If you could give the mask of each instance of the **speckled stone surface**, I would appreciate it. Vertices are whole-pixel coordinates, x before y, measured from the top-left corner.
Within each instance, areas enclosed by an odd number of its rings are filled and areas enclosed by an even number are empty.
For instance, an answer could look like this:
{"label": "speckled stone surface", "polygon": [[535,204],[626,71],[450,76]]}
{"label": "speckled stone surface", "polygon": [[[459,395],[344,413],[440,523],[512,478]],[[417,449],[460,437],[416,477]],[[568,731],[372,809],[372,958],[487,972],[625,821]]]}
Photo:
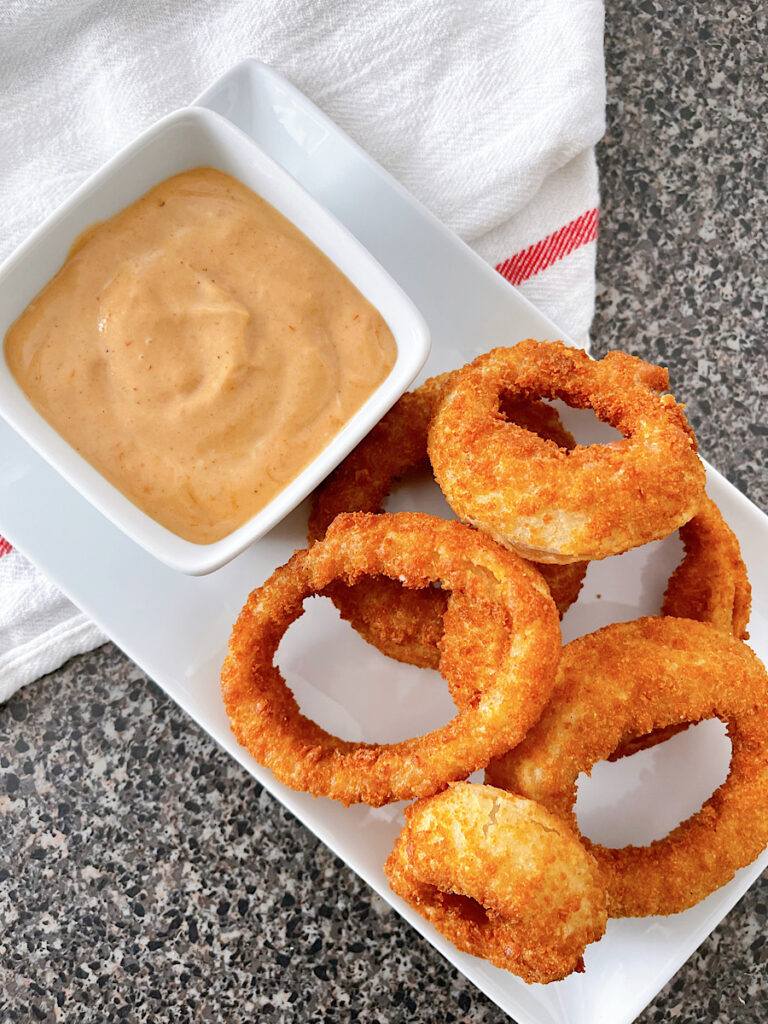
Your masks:
{"label": "speckled stone surface", "polygon": [[[0,1023],[14,1021],[295,1022],[501,1022],[505,1018],[218,748],[117,650],[109,646],[71,662],[0,709]],[[767,441],[768,350],[762,337],[765,294],[765,126],[768,110],[761,3],[679,5],[623,0],[607,5],[608,133],[600,150],[603,202],[598,268],[600,284],[593,338],[598,354],[618,346],[669,364],[676,392],[685,397],[705,455],[762,507],[768,508]],[[640,1018],[644,1022],[768,1024],[768,879],[763,877]]]}

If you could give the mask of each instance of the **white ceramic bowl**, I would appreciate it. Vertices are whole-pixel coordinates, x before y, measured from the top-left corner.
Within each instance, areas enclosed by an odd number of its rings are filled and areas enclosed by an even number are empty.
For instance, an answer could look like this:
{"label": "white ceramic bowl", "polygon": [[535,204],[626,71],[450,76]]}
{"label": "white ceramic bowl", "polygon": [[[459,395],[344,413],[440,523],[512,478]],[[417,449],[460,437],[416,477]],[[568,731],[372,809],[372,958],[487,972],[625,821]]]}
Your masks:
{"label": "white ceramic bowl", "polygon": [[397,343],[397,359],[389,375],[328,445],[281,493],[244,525],[215,543],[200,545],[182,539],[147,516],[91,466],[37,413],[10,373],[4,357],[0,361],[0,414],[74,487],[133,540],[170,567],[195,576],[220,568],[282,520],[349,452],[412,383],[428,356],[430,341],[427,326],[412,302],[355,237],[245,134],[217,114],[201,108],[188,108],[169,115],[144,133],[91,177],[0,266],[0,338],[65,261],[71,242],[90,224],[113,216],[165,178],[196,166],[213,166],[235,177],[269,202],[297,226],[320,248],[384,317]]}

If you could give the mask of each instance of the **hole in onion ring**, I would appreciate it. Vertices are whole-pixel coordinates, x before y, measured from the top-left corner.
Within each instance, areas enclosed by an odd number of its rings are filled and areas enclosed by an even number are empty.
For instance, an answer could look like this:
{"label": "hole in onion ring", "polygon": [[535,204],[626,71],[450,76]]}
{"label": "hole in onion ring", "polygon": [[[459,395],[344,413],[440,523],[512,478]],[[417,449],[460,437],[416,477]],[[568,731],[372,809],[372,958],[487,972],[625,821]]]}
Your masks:
{"label": "hole in onion ring", "polygon": [[676,531],[668,537],[633,549],[625,553],[590,563],[579,598],[569,610],[562,623],[563,639],[564,644],[614,622],[629,621],[645,615],[657,615],[660,611],[664,593],[671,575],[680,562],[683,554],[683,546]]}
{"label": "hole in onion ring", "polygon": [[436,516],[448,520],[455,520],[457,517],[449,505],[435,480],[427,463],[409,471],[396,481],[384,504],[385,512],[416,511]]}
{"label": "hole in onion ring", "polygon": [[[558,399],[550,400],[539,397],[538,401],[541,405],[548,406],[556,412],[564,428],[571,434],[578,445],[585,447],[596,445],[609,445],[624,444],[625,440],[621,432],[598,418],[591,408],[583,409],[573,408],[563,401]],[[519,422],[519,412],[523,412],[523,424],[541,437],[547,438],[547,433],[543,430],[534,430],[530,424],[525,422],[525,400],[501,393],[498,410],[500,417],[508,422]],[[548,438],[557,443],[557,438]]]}
{"label": "hole in onion ring", "polygon": [[545,402],[556,410],[564,426],[573,436],[578,445],[585,447],[609,444],[624,441],[621,432],[599,419],[591,409],[575,409],[560,400]]}
{"label": "hole in onion ring", "polygon": [[452,910],[463,919],[480,926],[487,925],[489,917],[487,911],[481,904],[471,897],[460,894],[446,892],[430,885],[423,886],[427,891],[431,890],[435,893],[442,893],[441,901],[447,910]]}
{"label": "hole in onion ring", "polygon": [[591,776],[580,775],[577,784],[576,815],[580,830],[592,841],[617,849],[629,844],[642,846],[665,836],[680,823],[699,810],[702,805],[725,780],[730,763],[731,745],[722,722],[715,719],[701,722],[655,747],[611,763],[604,761],[595,765]]}
{"label": "hole in onion ring", "polygon": [[356,631],[340,618],[331,601],[323,596],[306,600],[304,615],[288,629],[277,650],[277,662],[303,713],[336,736],[352,742],[397,742],[442,727],[456,715],[456,708],[449,695],[447,683],[437,672],[400,663],[388,658],[362,639]]}

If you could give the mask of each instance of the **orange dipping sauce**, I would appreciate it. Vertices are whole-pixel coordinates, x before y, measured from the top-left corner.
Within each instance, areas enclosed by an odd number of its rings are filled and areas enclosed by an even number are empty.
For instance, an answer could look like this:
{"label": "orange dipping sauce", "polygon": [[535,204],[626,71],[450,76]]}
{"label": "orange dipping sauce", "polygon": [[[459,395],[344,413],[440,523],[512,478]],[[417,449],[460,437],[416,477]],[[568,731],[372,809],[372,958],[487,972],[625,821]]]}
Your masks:
{"label": "orange dipping sauce", "polygon": [[301,473],[384,380],[396,361],[396,342],[382,317],[333,263],[301,231],[243,184],[216,169],[198,168],[167,179],[110,220],[93,226],[78,239],[62,268],[7,331],[4,354],[12,374],[37,410],[88,462],[143,511],[183,539],[203,544],[217,541],[245,523]]}

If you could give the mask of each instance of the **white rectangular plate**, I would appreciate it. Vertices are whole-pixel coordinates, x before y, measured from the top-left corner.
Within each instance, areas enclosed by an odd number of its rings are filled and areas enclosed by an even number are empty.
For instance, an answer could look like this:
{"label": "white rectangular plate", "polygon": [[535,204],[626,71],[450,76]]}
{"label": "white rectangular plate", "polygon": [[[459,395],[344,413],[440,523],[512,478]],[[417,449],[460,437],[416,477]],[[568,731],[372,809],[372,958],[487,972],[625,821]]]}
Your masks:
{"label": "white rectangular plate", "polygon": [[[768,862],[768,853],[697,907],[674,917],[610,922],[605,938],[586,952],[586,973],[549,986],[527,986],[512,975],[458,952],[390,891],[381,869],[401,824],[403,805],[350,808],[283,788],[234,741],[220,700],[218,678],[231,626],[248,593],[305,542],[306,505],[222,570],[203,578],[184,577],[152,559],[112,526],[0,420],[0,528],[148,674],[218,742],[489,997],[521,1024],[629,1024],[736,902]],[[224,76],[198,100],[247,131],[365,244],[420,308],[432,332],[433,350],[425,376],[460,365],[484,350],[528,337],[555,338],[562,334],[442,225],[305,98],[279,76],[255,62],[245,62]],[[304,711],[346,738],[384,741],[403,738],[446,721],[453,709],[439,676],[386,660],[341,622],[329,602],[317,598],[282,642],[278,660]],[[617,844],[657,837],[697,808],[725,775],[729,746],[718,723],[706,723],[653,751],[645,752],[621,764],[600,766],[579,794],[579,818],[589,835]],[[582,596],[562,622],[565,641],[606,624],[657,612],[667,578],[680,556],[680,543],[674,538],[590,566]],[[757,574],[768,545],[768,519],[714,470],[709,470],[709,491],[740,539],[754,588],[751,630],[756,653],[767,659],[768,583]],[[389,508],[414,508],[448,513],[434,485],[415,482],[397,489]],[[582,416],[568,412],[566,419],[581,441],[600,436]]]}

